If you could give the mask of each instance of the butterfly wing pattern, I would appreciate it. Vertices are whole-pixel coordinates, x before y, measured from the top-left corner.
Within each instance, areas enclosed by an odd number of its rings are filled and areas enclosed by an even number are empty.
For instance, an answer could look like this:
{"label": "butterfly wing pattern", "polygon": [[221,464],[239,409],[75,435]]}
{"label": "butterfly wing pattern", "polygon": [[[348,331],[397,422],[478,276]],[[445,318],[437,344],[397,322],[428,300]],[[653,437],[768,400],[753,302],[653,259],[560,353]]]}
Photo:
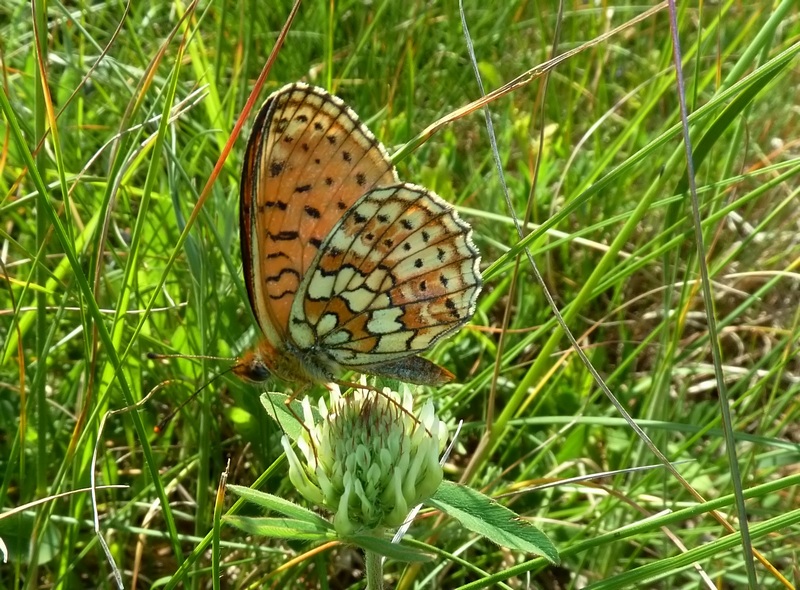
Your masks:
{"label": "butterfly wing pattern", "polygon": [[266,339],[233,368],[243,378],[262,382],[271,372],[283,379],[300,383],[329,382],[347,370],[396,378],[413,383],[437,384],[452,380],[450,372],[416,355],[470,321],[482,283],[479,267],[479,254],[471,239],[471,229],[449,204],[429,190],[399,180],[385,149],[341,100],[319,88],[295,82],[269,96],[257,117],[246,151],[241,181],[240,223],[245,279],[252,308]]}

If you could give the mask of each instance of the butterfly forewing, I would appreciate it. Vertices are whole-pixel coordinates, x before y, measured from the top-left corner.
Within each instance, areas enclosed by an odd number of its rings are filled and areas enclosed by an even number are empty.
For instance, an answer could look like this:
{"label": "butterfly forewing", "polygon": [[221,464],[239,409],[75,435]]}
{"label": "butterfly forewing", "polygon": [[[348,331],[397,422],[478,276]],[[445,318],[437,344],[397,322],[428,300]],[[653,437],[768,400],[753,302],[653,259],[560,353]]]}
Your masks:
{"label": "butterfly forewing", "polygon": [[268,339],[280,346],[292,335],[288,324],[292,303],[296,299],[299,286],[333,227],[364,193],[375,187],[395,184],[399,180],[384,148],[341,100],[318,88],[296,83],[283,88],[268,98],[258,116],[246,152],[241,187],[242,252],[250,302],[257,318]]}
{"label": "butterfly forewing", "polygon": [[292,308],[291,323],[295,344],[301,349],[319,349],[338,364],[350,368],[366,367],[414,355],[428,348],[437,340],[466,323],[473,314],[481,283],[478,251],[472,242],[470,228],[445,201],[424,188],[404,183],[369,191],[349,209],[323,242],[318,255],[300,286],[297,299]]}

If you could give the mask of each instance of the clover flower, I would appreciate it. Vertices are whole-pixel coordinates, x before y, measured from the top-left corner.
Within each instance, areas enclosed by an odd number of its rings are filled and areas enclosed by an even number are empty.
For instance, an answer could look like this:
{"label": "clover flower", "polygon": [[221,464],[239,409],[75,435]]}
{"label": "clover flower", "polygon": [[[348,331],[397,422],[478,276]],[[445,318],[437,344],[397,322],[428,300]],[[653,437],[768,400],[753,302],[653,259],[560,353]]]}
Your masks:
{"label": "clover flower", "polygon": [[442,469],[439,463],[439,455],[446,442],[448,435],[445,424],[437,418],[430,400],[414,413],[412,396],[407,391],[402,395],[385,388],[381,393],[358,388],[345,398],[336,386],[331,393],[329,407],[322,398],[319,403],[320,420],[315,423],[309,399],[303,400],[304,430],[297,442],[302,461],[285,435],[282,441],[289,463],[290,480],[307,500],[332,511],[334,528],[342,536],[366,533],[400,526],[411,508],[431,496],[442,481]]}

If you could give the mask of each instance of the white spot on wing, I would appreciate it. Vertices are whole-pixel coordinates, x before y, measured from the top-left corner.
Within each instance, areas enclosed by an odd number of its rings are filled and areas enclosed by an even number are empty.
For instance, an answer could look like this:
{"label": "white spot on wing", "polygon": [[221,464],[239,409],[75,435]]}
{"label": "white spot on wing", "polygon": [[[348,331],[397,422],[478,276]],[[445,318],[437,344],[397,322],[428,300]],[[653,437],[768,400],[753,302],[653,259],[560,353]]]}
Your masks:
{"label": "white spot on wing", "polygon": [[431,345],[433,337],[434,337],[444,330],[432,328],[431,329],[418,331],[415,336],[411,339],[410,346],[411,350],[423,350]]}
{"label": "white spot on wing", "polygon": [[332,313],[328,313],[322,316],[317,324],[317,334],[320,336],[326,334],[336,328],[338,321],[338,317]]}
{"label": "white spot on wing", "polygon": [[350,246],[350,255],[355,255],[357,258],[362,259],[367,258],[373,251],[372,245],[365,244],[362,240],[358,239],[353,242]]}
{"label": "white spot on wing", "polygon": [[377,212],[380,205],[371,199],[364,199],[356,204],[349,213],[350,216],[348,220],[351,223],[356,224],[356,216],[358,215],[362,216],[368,220],[372,218]]}
{"label": "white spot on wing", "polygon": [[403,314],[403,309],[399,307],[395,307],[375,313],[367,323],[366,327],[370,334],[389,334],[397,332],[404,329],[403,324],[398,320]]}
{"label": "white spot on wing", "polygon": [[403,330],[390,334],[379,337],[379,343],[373,352],[380,353],[395,353],[399,351],[411,351],[415,350],[411,344],[414,341],[417,331],[404,329]]}
{"label": "white spot on wing", "polygon": [[384,281],[387,277],[386,271],[381,269],[377,269],[368,275],[366,282],[366,287],[375,292],[380,292],[385,288]]}
{"label": "white spot on wing", "polygon": [[391,301],[388,294],[383,292],[377,295],[376,295],[371,305],[370,304],[370,309],[374,310],[387,308],[391,305]]}
{"label": "white spot on wing", "polygon": [[346,286],[346,290],[351,291],[359,289],[364,283],[366,278],[362,273],[358,271],[354,271],[353,276]]}
{"label": "white spot on wing", "polygon": [[342,329],[343,330],[338,330],[327,335],[324,339],[324,344],[327,346],[337,346],[343,344],[347,342],[351,339],[351,335],[347,331]]}
{"label": "white spot on wing", "polygon": [[329,298],[334,287],[334,281],[337,275],[333,275],[327,276],[322,274],[321,270],[317,270],[310,281],[308,287],[307,293],[310,298],[317,300]]}
{"label": "white spot on wing", "polygon": [[356,271],[350,267],[343,267],[339,271],[335,276],[335,281],[332,292],[335,293],[342,293],[348,286],[353,278],[356,274]]}
{"label": "white spot on wing", "polygon": [[346,300],[349,308],[355,313],[360,313],[369,307],[374,298],[374,294],[366,288],[360,288],[355,290],[342,293],[341,297]]}
{"label": "white spot on wing", "polygon": [[353,240],[352,236],[347,235],[345,232],[340,230],[331,235],[329,239],[328,248],[336,248],[342,251],[348,250]]}
{"label": "white spot on wing", "polygon": [[304,322],[293,322],[292,327],[292,337],[296,345],[300,348],[309,348],[315,344],[315,339],[313,331],[307,323],[303,321]]}

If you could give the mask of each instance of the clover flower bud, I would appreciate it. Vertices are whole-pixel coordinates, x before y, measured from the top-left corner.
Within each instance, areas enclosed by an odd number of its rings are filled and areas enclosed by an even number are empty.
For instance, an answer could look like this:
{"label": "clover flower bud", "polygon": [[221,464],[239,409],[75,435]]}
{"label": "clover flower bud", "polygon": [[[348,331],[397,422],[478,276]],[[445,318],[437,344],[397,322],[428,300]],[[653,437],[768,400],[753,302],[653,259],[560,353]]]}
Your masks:
{"label": "clover flower bud", "polygon": [[443,473],[438,459],[448,437],[445,424],[436,417],[432,403],[427,401],[415,414],[410,393],[399,394],[386,388],[380,393],[358,388],[345,398],[337,387],[331,392],[330,407],[321,399],[319,405],[320,420],[315,423],[308,399],[303,401],[304,430],[297,442],[298,454],[284,435],[282,441],[289,463],[290,480],[307,500],[334,512],[333,524],[338,533],[343,536],[399,527],[411,508],[431,496],[439,486]]}

